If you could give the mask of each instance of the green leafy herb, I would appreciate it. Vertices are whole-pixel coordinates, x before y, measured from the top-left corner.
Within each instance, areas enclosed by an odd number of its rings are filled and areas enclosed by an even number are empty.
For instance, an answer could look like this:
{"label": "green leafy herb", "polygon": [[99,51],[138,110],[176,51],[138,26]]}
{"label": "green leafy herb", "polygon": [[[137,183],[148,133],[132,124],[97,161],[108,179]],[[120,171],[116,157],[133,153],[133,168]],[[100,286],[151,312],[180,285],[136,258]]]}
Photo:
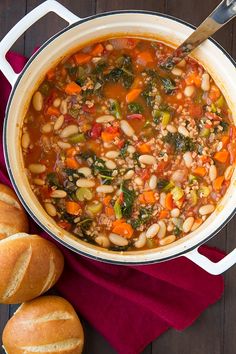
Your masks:
{"label": "green leafy herb", "polygon": [[133,155],[133,159],[136,165],[140,167],[141,167],[141,165],[139,161],[139,156],[141,155],[137,152],[136,151]]}
{"label": "green leafy herb", "polygon": [[134,80],[133,70],[132,65],[132,60],[130,56],[125,55],[117,59],[117,61],[118,67],[113,68],[108,74],[104,76],[104,80],[107,81],[111,81],[116,82],[121,81],[124,87],[128,89],[132,84]]}
{"label": "green leafy herb", "polygon": [[100,74],[104,72],[102,71],[106,70],[104,69],[107,68],[107,63],[103,61],[100,60],[96,66],[95,67],[92,73],[98,75],[96,74]]}
{"label": "green leafy herb", "polygon": [[160,79],[162,83],[165,93],[168,94],[168,95],[173,93],[173,92],[176,88],[175,82],[170,78],[166,77],[161,77],[160,75]]}
{"label": "green leafy herb", "polygon": [[48,173],[46,177],[46,182],[48,185],[52,187],[53,186],[60,187],[61,189],[61,184],[60,184],[58,176],[55,172],[50,172],[52,173]]}
{"label": "green leafy herb", "polygon": [[131,113],[137,114],[137,113],[139,114],[143,112],[143,108],[139,103],[133,102],[129,104],[128,103],[128,108]]}
{"label": "green leafy herb", "polygon": [[48,95],[50,91],[50,86],[49,82],[45,81],[40,85],[39,90],[44,96],[48,96]]}
{"label": "green leafy herb", "polygon": [[114,205],[114,209],[115,215],[117,219],[121,219],[122,217],[122,211],[120,201],[121,200],[117,199]]}
{"label": "green leafy herb", "polygon": [[180,235],[182,231],[176,226],[175,226],[173,230],[173,234],[176,236],[179,236]]}
{"label": "green leafy herb", "polygon": [[159,179],[157,183],[157,187],[160,191],[164,192],[168,192],[176,186],[173,184],[174,183],[165,179]]}
{"label": "green leafy herb", "polygon": [[124,145],[120,150],[120,156],[124,158],[126,156],[128,147],[130,143],[128,142],[130,141],[126,141]]}
{"label": "green leafy herb", "polygon": [[223,121],[220,122],[220,126],[224,127],[223,128],[223,131],[226,132],[228,131],[229,125],[227,122]]}
{"label": "green leafy herb", "polygon": [[190,137],[186,137],[183,135],[179,133],[172,133],[168,132],[168,133],[163,139],[164,142],[169,144],[173,146],[175,151],[182,152],[190,151],[194,151],[196,147],[193,141]]}
{"label": "green leafy herb", "polygon": [[139,211],[139,213],[138,218],[131,221],[131,224],[134,229],[136,229],[142,225],[149,221],[152,215],[152,209],[150,208],[141,207]]}
{"label": "green leafy herb", "polygon": [[121,118],[121,112],[120,105],[118,101],[114,99],[110,99],[109,102],[110,106],[109,108],[112,114],[115,115],[116,118],[119,119]]}
{"label": "green leafy herb", "polygon": [[121,190],[123,194],[123,203],[121,206],[122,215],[126,218],[128,218],[131,216],[133,208],[133,206],[136,196],[134,190],[130,190],[126,187],[124,183],[121,186]]}

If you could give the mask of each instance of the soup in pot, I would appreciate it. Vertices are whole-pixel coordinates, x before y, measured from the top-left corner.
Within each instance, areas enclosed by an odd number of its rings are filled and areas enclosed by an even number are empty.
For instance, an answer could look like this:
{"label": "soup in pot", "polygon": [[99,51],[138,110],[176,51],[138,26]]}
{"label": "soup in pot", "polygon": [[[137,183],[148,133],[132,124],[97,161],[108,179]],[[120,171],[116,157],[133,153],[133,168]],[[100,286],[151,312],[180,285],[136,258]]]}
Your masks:
{"label": "soup in pot", "polygon": [[184,60],[170,72],[163,71],[160,65],[173,49],[160,42],[135,38],[113,38],[88,45],[62,61],[49,71],[33,95],[24,120],[22,136],[22,147],[25,166],[31,187],[41,204],[58,225],[79,239],[116,251],[155,248],[170,244],[199,227],[214,210],[228,188],[233,171],[236,155],[236,129],[233,124],[230,110],[222,93],[212,78],[200,64],[191,58]]}

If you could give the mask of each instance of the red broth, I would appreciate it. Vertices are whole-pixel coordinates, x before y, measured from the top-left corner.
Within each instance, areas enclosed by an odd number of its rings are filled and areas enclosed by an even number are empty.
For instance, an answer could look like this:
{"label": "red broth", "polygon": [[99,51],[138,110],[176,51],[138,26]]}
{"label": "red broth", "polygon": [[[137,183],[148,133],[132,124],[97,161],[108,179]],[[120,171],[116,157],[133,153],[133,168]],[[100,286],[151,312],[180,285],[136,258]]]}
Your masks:
{"label": "red broth", "polygon": [[22,140],[23,157],[32,189],[47,212],[60,227],[67,230],[79,239],[116,251],[154,248],[169,244],[198,228],[214,210],[229,186],[235,160],[236,132],[227,102],[214,81],[200,64],[188,57],[170,72],[163,71],[159,66],[173,49],[158,41],[128,38],[116,38],[92,44],[71,55],[49,71],[33,96],[24,121]]}

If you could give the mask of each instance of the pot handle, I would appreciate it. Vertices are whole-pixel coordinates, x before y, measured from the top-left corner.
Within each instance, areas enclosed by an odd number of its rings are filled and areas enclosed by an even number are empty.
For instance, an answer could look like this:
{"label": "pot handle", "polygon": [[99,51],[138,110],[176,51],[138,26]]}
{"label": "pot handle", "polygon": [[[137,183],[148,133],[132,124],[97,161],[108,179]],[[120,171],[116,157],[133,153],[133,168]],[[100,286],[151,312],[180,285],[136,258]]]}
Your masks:
{"label": "pot handle", "polygon": [[199,253],[198,248],[195,249],[185,254],[184,256],[212,275],[217,275],[221,274],[227,270],[231,267],[236,263],[236,248],[231,252],[224,257],[223,259],[218,262],[213,262],[203,255]]}
{"label": "pot handle", "polygon": [[19,74],[15,73],[11,66],[6,59],[6,54],[18,38],[29,28],[36,22],[41,18],[50,12],[54,12],[69,23],[69,25],[76,22],[80,20],[80,18],[74,14],[61,4],[54,0],[47,0],[40,5],[35,8],[20,20],[7,34],[0,43],[0,69],[13,87]]}

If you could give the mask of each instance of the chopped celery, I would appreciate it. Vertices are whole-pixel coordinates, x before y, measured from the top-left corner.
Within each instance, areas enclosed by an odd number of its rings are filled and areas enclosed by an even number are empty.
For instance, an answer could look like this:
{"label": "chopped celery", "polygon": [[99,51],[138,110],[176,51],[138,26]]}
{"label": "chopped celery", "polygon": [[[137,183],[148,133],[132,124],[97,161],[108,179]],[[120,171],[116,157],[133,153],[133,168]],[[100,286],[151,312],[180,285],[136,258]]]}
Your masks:
{"label": "chopped celery", "polygon": [[224,97],[221,95],[217,101],[216,100],[215,104],[218,108],[222,108],[225,103]]}
{"label": "chopped celery", "polygon": [[114,205],[114,209],[115,215],[117,219],[121,219],[122,217],[122,213],[121,206],[119,200],[120,199],[117,199]]}
{"label": "chopped celery", "polygon": [[209,196],[210,192],[210,188],[206,186],[201,186],[198,192],[199,196],[204,198]]}
{"label": "chopped celery", "polygon": [[191,198],[191,202],[192,206],[195,206],[197,204],[198,198],[196,190],[191,190],[190,194]]}
{"label": "chopped celery", "polygon": [[102,209],[102,203],[98,201],[94,201],[90,203],[86,206],[87,211],[93,214],[98,214]]}
{"label": "chopped celery", "polygon": [[81,134],[76,134],[69,137],[68,140],[71,144],[75,144],[85,142],[86,140],[84,133],[79,133]]}
{"label": "chopped celery", "polygon": [[203,137],[207,137],[205,138],[209,137],[210,133],[210,129],[208,128],[203,127],[200,132],[200,136]]}
{"label": "chopped celery", "polygon": [[172,221],[175,226],[179,228],[178,229],[182,230],[183,226],[183,219],[181,218],[172,218]]}
{"label": "chopped celery", "polygon": [[162,112],[162,126],[165,127],[169,124],[171,117],[170,113],[166,111]]}
{"label": "chopped celery", "polygon": [[166,111],[158,110],[154,110],[152,114],[153,115],[153,119],[154,123],[159,124],[161,121],[162,126],[165,127],[168,125],[171,119],[171,115],[170,112]]}
{"label": "chopped celery", "polygon": [[212,103],[211,106],[211,111],[212,113],[216,113],[217,111],[217,109],[214,103]]}
{"label": "chopped celery", "polygon": [[197,181],[197,177],[191,174],[188,176],[189,183],[192,184],[195,182],[193,181]]}
{"label": "chopped celery", "polygon": [[168,192],[175,187],[174,183],[171,181],[166,180],[164,179],[160,179],[157,184],[157,188],[163,192]]}
{"label": "chopped celery", "polygon": [[93,195],[90,189],[83,187],[76,189],[76,197],[79,201],[90,200],[92,199]]}
{"label": "chopped celery", "polygon": [[182,188],[177,186],[175,187],[171,190],[171,192],[172,196],[174,200],[174,201],[178,201],[184,196],[184,192]]}

